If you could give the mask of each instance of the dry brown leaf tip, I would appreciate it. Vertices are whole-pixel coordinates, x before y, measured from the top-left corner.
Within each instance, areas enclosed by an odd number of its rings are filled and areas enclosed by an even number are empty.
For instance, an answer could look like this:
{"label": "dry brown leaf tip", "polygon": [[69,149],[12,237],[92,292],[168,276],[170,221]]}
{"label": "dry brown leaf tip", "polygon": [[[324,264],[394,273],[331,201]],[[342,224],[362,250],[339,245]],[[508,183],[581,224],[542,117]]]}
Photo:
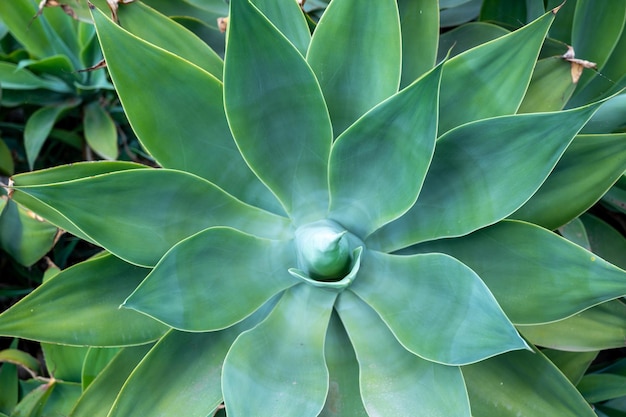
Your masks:
{"label": "dry brown leaf tip", "polygon": [[228,23],[229,19],[228,17],[221,17],[217,19],[217,21],[218,27],[221,33],[225,33],[228,27]]}
{"label": "dry brown leaf tip", "polygon": [[582,74],[584,68],[591,69],[597,69],[597,63],[581,59],[576,58],[574,49],[572,46],[568,46],[568,50],[560,57],[571,63],[571,73],[572,81],[575,85],[578,82]]}

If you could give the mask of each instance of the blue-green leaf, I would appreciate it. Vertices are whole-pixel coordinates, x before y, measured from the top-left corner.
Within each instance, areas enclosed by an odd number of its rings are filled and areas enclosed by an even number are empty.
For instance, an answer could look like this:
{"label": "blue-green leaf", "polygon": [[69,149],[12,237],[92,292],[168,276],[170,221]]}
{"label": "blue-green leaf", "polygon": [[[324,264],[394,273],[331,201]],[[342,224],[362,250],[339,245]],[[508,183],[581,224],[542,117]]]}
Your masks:
{"label": "blue-green leaf", "polygon": [[267,415],[286,417],[315,417],[322,411],[328,391],[329,376],[324,357],[324,341],[336,293],[316,288],[303,283],[286,291],[274,309],[265,320],[252,329],[243,333],[236,339],[225,360],[222,379],[224,399],[229,417],[248,417],[260,412]]}
{"label": "blue-green leaf", "polygon": [[472,270],[452,257],[443,254],[433,253],[410,256],[392,255],[369,251],[364,254],[363,264],[356,279],[350,289],[374,309],[378,313],[405,348],[425,359],[449,365],[459,365],[478,361],[510,350],[523,349],[526,345],[505,315],[488,288]]}
{"label": "blue-green leaf", "polygon": [[401,73],[401,38],[400,23],[396,0],[377,0],[375,11],[358,0],[333,0],[328,6],[314,32],[307,58],[319,81],[332,119],[335,137],[374,106],[398,91]]}
{"label": "blue-green leaf", "polygon": [[288,214],[298,223],[316,220],[324,216],[328,208],[327,167],[332,135],[329,117],[319,86],[312,71],[298,51],[248,0],[232,1],[228,37],[228,49],[225,59],[224,89],[226,113],[234,136],[241,153],[252,169],[277,197]]}

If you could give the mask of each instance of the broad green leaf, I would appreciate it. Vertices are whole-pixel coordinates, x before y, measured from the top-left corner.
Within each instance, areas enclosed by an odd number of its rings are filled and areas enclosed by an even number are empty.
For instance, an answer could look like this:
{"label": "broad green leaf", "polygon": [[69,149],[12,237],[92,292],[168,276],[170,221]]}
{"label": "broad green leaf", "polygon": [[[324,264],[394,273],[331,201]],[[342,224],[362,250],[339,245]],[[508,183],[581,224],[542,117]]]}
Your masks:
{"label": "broad green leaf", "polygon": [[0,366],[0,385],[3,389],[0,393],[0,416],[7,416],[3,413],[10,413],[17,404],[19,397],[18,370],[17,366],[6,362]]}
{"label": "broad green leaf", "polygon": [[589,240],[591,251],[606,260],[623,269],[626,269],[626,260],[624,256],[626,252],[626,238],[617,230],[604,221],[590,214],[585,214],[580,217]]}
{"label": "broad green leaf", "polygon": [[437,417],[457,417],[470,416],[470,408],[460,368],[431,362],[413,354],[400,345],[377,314],[350,291],[345,291],[338,297],[337,310],[354,347],[359,364],[361,392],[365,406],[370,416],[390,415],[396,417],[407,417],[419,415]]}
{"label": "broad green leaf", "polygon": [[398,7],[395,0],[378,0],[375,11],[358,0],[334,0],[327,7],[314,32],[307,56],[307,60],[315,72],[323,91],[333,124],[335,138],[355,121],[373,107],[398,91],[400,80],[402,45]]}
{"label": "broad green leaf", "polygon": [[535,194],[521,207],[509,216],[510,218],[528,221],[551,230],[558,228],[581,214],[595,204],[617,180],[626,169],[626,134],[615,134],[611,135],[580,135],[575,138],[546,180]]}
{"label": "broad green leaf", "polygon": [[[224,111],[221,82],[215,77],[184,59],[138,38],[122,29],[95,9],[93,16],[109,71],[131,125],[144,146],[161,165],[167,168],[180,169],[203,177],[246,202],[276,211],[280,209],[272,196],[247,167],[238,150],[229,130]],[[134,52],[131,60],[128,55],[129,50]]]}
{"label": "broad green leaf", "polygon": [[330,122],[320,89],[313,73],[302,56],[288,40],[252,5],[246,1],[233,1],[231,5],[228,36],[228,51],[225,58],[224,90],[226,111],[231,129],[241,153],[257,176],[267,185],[280,201],[286,212],[299,224],[320,219],[328,210],[327,166],[332,136]]}
{"label": "broad green leaf", "polygon": [[563,109],[573,93],[576,86],[572,79],[571,68],[572,64],[561,57],[556,57],[552,56],[538,61],[535,67],[528,89],[517,113],[524,113],[557,111]]}
{"label": "broad green leaf", "polygon": [[439,44],[437,62],[443,61],[448,53],[453,57],[470,49],[510,33],[510,31],[497,25],[483,22],[469,22],[469,23],[459,26],[442,34],[439,38]]}
{"label": "broad green leaf", "polygon": [[17,405],[11,412],[11,417],[39,417],[43,414],[43,409],[51,394],[56,385],[56,381],[50,384],[42,384],[25,395]]}
{"label": "broad green leaf", "polygon": [[592,362],[595,360],[598,355],[598,351],[582,352],[571,352],[549,349],[542,349],[542,353],[553,363],[557,366],[560,371],[565,375],[572,384],[576,385],[587,371]]}
{"label": "broad green leaf", "polygon": [[73,345],[108,346],[123,346],[141,344],[155,340],[163,334],[167,328],[154,320],[134,311],[118,308],[124,299],[145,277],[147,270],[127,264],[111,256],[107,255],[81,263],[65,270],[43,284],[0,316],[0,335],[11,336],[54,343]]}
{"label": "broad green leaf", "polygon": [[441,65],[419,80],[372,109],[339,136],[332,147],[329,166],[330,210],[329,216],[363,239],[383,225],[401,216],[415,203],[432,157],[437,133],[438,92],[441,73]]}
{"label": "broad green leaf", "polygon": [[[3,1],[0,5],[0,13],[4,23],[9,29],[11,33],[28,51],[32,55],[37,58],[42,58],[59,54],[74,58],[73,51],[65,43],[61,36],[72,37],[65,29],[72,18],[64,14],[60,7],[46,8],[43,14],[37,18],[33,18],[37,13],[37,2],[28,0],[17,0],[13,1]],[[58,26],[54,27],[55,22]]]}
{"label": "broad green leaf", "polygon": [[[453,256],[474,270],[487,285],[510,319],[517,324],[541,324],[565,318],[597,304],[626,294],[626,273],[591,253],[547,230],[528,223],[507,220],[460,238],[439,240],[422,244],[410,249],[411,252],[441,252]],[[554,302],[555,293],[559,295],[558,302]]]}
{"label": "broad green leaf", "polygon": [[[186,417],[204,417],[211,414],[222,401],[221,378],[222,366],[227,353],[235,339],[242,332],[257,324],[275,304],[275,300],[271,300],[251,316],[242,322],[222,331],[201,333],[189,333],[172,330],[160,340],[132,374],[115,402],[109,417],[125,417],[129,415],[151,416],[156,415],[175,415],[184,409]],[[151,397],[152,401],[137,402],[137,398]],[[221,303],[212,305],[215,309],[223,307]]]}
{"label": "broad green leaf", "polygon": [[558,233],[565,238],[575,244],[591,252],[591,247],[585,226],[580,218],[575,218],[566,224],[558,228]]}
{"label": "broad green leaf", "polygon": [[538,190],[574,137],[599,105],[595,104],[571,111],[506,116],[470,123],[448,132],[438,140],[432,162],[416,204],[401,218],[387,225],[372,235],[372,243],[386,251],[396,250],[419,242],[438,238],[460,236],[505,218],[525,203]]}
{"label": "broad green leaf", "polygon": [[626,122],[624,118],[623,111],[626,105],[626,93],[622,93],[609,99],[601,105],[597,112],[585,126],[582,131],[584,133],[610,133],[622,130],[626,126]]}
{"label": "broad green leaf", "polygon": [[83,392],[119,352],[123,348],[110,348],[90,347],[86,355],[83,367],[81,373],[81,381]]}
{"label": "broad green leaf", "polygon": [[326,336],[325,353],[326,364],[329,371],[329,390],[324,408],[318,417],[368,417],[361,398],[361,393],[359,385],[359,364],[341,321],[337,315],[333,314],[330,320],[328,331]]}
{"label": "broad green leaf", "polygon": [[[297,256],[293,240],[282,241],[263,239],[228,228],[217,227],[207,229],[184,240],[171,249],[142,283],[124,303],[124,307],[135,309],[175,328],[190,331],[212,331],[228,327],[248,316],[276,294],[297,283],[287,270],[297,265]],[[208,306],[215,306],[210,314],[206,314]]]}
{"label": "broad green leaf", "polygon": [[588,402],[593,403],[606,401],[612,399],[626,396],[626,376],[609,374],[590,374],[584,376],[577,386],[577,388]]}
{"label": "broad green leaf", "polygon": [[95,101],[83,107],[83,123],[85,138],[88,144],[97,154],[106,159],[115,160],[118,155],[118,151],[117,128],[111,116],[98,102]]}
{"label": "broad green leaf", "polygon": [[17,174],[11,178],[14,186],[23,186],[47,184],[74,180],[114,172],[133,169],[148,169],[145,165],[131,162],[119,161],[112,162],[110,161],[96,161],[94,162],[81,162],[53,167],[39,170],[33,172]]}
{"label": "broad green leaf", "polygon": [[336,293],[301,284],[287,290],[269,316],[257,326],[243,333],[236,339],[225,360],[222,379],[223,391],[228,417],[239,417],[255,415],[260,409],[266,415],[290,417],[317,416],[323,408],[329,387],[329,376],[324,357],[324,341]]}
{"label": "broad green leaf", "polygon": [[442,134],[459,125],[476,120],[515,113],[519,107],[531,78],[534,66],[547,31],[554,17],[553,13],[549,12],[539,19],[516,31],[484,44],[456,56],[445,63],[441,85],[439,133]]}
{"label": "broad green leaf", "polygon": [[24,131],[24,145],[29,166],[32,171],[35,162],[44,143],[61,114],[68,107],[62,106],[51,106],[49,107],[43,107],[35,111],[27,120]]}
{"label": "broad green leaf", "polygon": [[60,380],[53,380],[51,386],[51,391],[52,391],[46,401],[41,414],[42,417],[53,416],[67,416],[80,397],[82,393],[81,385],[77,383],[67,382]]}
{"label": "broad green leaf", "polygon": [[13,175],[15,167],[12,154],[10,149],[7,145],[5,141],[0,138],[0,175],[4,175],[8,176]]}
{"label": "broad green leaf", "polygon": [[401,89],[407,86],[435,66],[439,40],[439,8],[437,2],[426,0],[398,0],[398,6],[400,18],[402,41],[402,62]]}
{"label": "broad green leaf", "polygon": [[218,79],[222,79],[223,61],[207,44],[186,28],[141,2],[136,1],[129,4],[125,4],[118,9],[118,17],[121,25],[124,29],[147,42],[173,53],[204,69]]}
{"label": "broad green leaf", "polygon": [[607,61],[599,72],[586,86],[576,93],[576,101],[583,103],[589,102],[598,98],[606,96],[611,94],[626,86],[626,54],[620,53],[626,49],[626,30],[622,29],[621,36],[614,48],[612,53]]}
{"label": "broad green leaf", "polygon": [[405,348],[425,359],[448,365],[461,365],[481,360],[510,350],[526,348],[525,343],[505,315],[490,291],[476,274],[466,266],[452,257],[438,253],[403,256],[385,254],[378,252],[370,251],[365,253],[359,274],[350,289],[376,311]]}
{"label": "broad green leaf", "polygon": [[508,26],[517,27],[529,21],[531,21],[541,16],[545,12],[543,0],[508,1],[496,0],[485,0],[482,6],[480,16],[480,20],[492,21]]}
{"label": "broad green leaf", "polygon": [[47,343],[41,343],[42,349],[46,366],[52,376],[56,379],[68,382],[81,383],[82,368],[88,347],[82,346],[71,346]]}
{"label": "broad green leaf", "polygon": [[[624,51],[615,51],[615,47],[620,38],[626,19],[626,2],[617,2],[609,0],[577,0],[572,29],[572,45],[578,58],[597,63],[600,72],[613,52],[620,54]],[[600,76],[593,71],[585,70],[582,75],[577,87],[578,91],[582,90],[590,81],[594,77]],[[575,101],[572,105],[577,105]]]}
{"label": "broad green leaf", "polygon": [[305,17],[296,1],[288,1],[278,2],[274,0],[251,0],[252,4],[257,7],[296,48],[305,57],[311,39],[311,35]]}
{"label": "broad green leaf", "polygon": [[548,416],[571,417],[597,417],[589,405],[565,377],[541,352],[514,351],[462,368],[463,373],[467,386],[473,415],[484,417],[527,417]]}
{"label": "broad green leaf", "polygon": [[[70,93],[74,90],[61,80],[56,78],[41,78],[26,69],[18,67],[18,65],[7,62],[0,62],[0,80],[2,80],[3,95],[3,99],[8,90],[26,90],[45,89],[60,93]],[[6,2],[1,3],[5,4]]]}
{"label": "broad green leaf", "polygon": [[7,363],[20,366],[27,369],[32,373],[38,372],[40,367],[39,361],[26,352],[13,348],[8,349],[0,350],[0,363]]}
{"label": "broad green leaf", "polygon": [[[186,237],[212,226],[229,226],[242,229],[242,231],[266,237],[277,237],[290,236],[287,219],[242,203],[212,184],[196,176],[179,171],[160,169],[136,169],[103,174],[82,179],[45,185],[15,186],[12,198],[21,203],[23,194],[54,207],[55,211],[65,218],[85,235],[119,257],[137,265],[152,266],[173,246]],[[40,212],[43,217],[47,217],[45,212]]]}
{"label": "broad green leaf", "polygon": [[591,308],[566,319],[552,323],[534,326],[518,326],[518,330],[532,343],[538,345],[566,351],[596,351],[623,347],[626,336],[626,305],[618,300],[612,300]]}
{"label": "broad green leaf", "polygon": [[[132,371],[148,352],[152,345],[143,345],[123,348],[108,364],[104,369],[84,391],[78,402],[76,403],[68,417],[107,417],[108,414],[119,392]],[[175,366],[168,361],[167,363],[173,368],[179,369]]]}
{"label": "broad green leaf", "polygon": [[3,196],[0,199],[6,201],[6,205],[0,215],[0,247],[8,253],[15,260],[22,265],[30,267],[43,257],[53,247],[58,230],[56,227],[45,221],[30,210],[24,208]]}

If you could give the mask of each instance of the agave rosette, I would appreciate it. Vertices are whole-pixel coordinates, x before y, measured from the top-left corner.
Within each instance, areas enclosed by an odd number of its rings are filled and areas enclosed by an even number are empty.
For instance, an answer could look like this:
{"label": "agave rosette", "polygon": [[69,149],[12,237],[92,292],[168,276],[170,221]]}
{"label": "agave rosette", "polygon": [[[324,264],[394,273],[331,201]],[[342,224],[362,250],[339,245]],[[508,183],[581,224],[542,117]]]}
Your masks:
{"label": "agave rosette", "polygon": [[[83,163],[13,177],[12,198],[72,233],[106,249],[109,253],[62,272],[0,318],[0,333],[56,343],[95,346],[133,346],[159,340],[119,389],[109,393],[110,416],[150,416],[185,409],[188,416],[206,417],[224,401],[228,416],[272,415],[289,416],[453,416],[492,415],[504,399],[515,412],[590,416],[594,413],[564,377],[514,327],[553,322],[626,293],[625,272],[539,226],[511,218],[533,198],[599,104],[550,113],[516,114],[532,76],[533,66],[554,15],[551,11],[522,29],[434,65],[434,51],[412,48],[409,28],[403,33],[396,0],[382,0],[365,8],[355,0],[333,0],[311,34],[297,2],[231,0],[225,62],[187,31],[138,2],[119,6],[120,27],[96,9],[93,16],[110,73],[135,133],[162,168],[155,169],[124,162]],[[504,389],[492,395],[503,374],[515,389],[534,383],[532,373],[546,375],[545,389],[521,399]],[[87,390],[71,416],[85,415],[95,397]],[[69,312],[54,310],[59,325],[49,324],[49,299]],[[403,58],[403,54],[421,54],[421,65]],[[108,295],[91,301],[85,292]],[[151,32],[145,18],[160,28]],[[560,303],[550,302],[558,291]]]}

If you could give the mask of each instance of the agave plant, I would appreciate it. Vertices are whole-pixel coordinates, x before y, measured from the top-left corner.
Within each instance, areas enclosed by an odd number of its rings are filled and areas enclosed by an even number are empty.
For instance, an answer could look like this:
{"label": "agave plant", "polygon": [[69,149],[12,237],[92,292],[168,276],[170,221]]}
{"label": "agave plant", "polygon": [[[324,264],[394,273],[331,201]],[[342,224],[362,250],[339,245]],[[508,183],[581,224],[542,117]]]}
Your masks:
{"label": "agave plant", "polygon": [[[550,361],[518,332],[517,327],[554,322],[626,293],[626,272],[533,222],[534,210],[526,210],[523,220],[512,220],[522,207],[559,204],[562,197],[553,187],[576,172],[579,185],[605,185],[585,188],[586,202],[595,202],[625,168],[624,159],[599,167],[599,176],[560,167],[560,160],[568,161],[570,143],[601,104],[596,103],[565,111],[518,114],[555,9],[520,29],[435,65],[438,10],[422,2],[377,1],[364,8],[358,0],[332,0],[312,33],[297,2],[231,0],[224,61],[188,31],[137,1],[118,7],[119,25],[96,8],[92,13],[110,74],[135,133],[162,168],[156,169],[125,162],[82,163],[13,176],[10,197],[64,229],[105,249],[102,255],[62,271],[0,316],[0,334],[60,344],[99,347],[125,347],[84,390],[70,416],[164,416],[184,410],[187,416],[207,417],[224,405],[228,416],[533,416],[537,415],[594,416],[592,408]],[[410,24],[420,18],[431,24],[427,26]],[[151,18],[154,25],[136,24]]]}

